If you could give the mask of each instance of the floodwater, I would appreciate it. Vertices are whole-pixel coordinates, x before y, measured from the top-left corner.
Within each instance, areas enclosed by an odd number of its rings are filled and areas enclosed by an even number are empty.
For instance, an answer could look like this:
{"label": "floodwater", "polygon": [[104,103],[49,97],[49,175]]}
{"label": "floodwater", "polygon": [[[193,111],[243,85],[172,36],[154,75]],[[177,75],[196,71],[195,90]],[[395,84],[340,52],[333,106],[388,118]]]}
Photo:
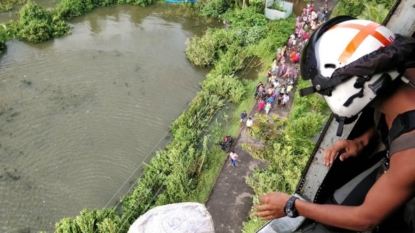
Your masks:
{"label": "floodwater", "polygon": [[75,217],[83,208],[98,209],[116,205],[118,200],[127,193],[139,176],[142,162],[149,160],[156,150],[164,147],[170,138],[168,130],[173,120],[177,118],[200,89],[200,84],[209,70],[193,67],[185,55],[185,39],[195,34],[200,35],[209,25],[195,19],[163,16],[164,7],[147,7],[119,6],[98,9],[71,22],[73,29],[72,35],[38,44],[10,40],[6,54],[1,57],[0,66],[0,232],[36,232],[42,230],[53,231],[55,223],[64,217]]}
{"label": "floodwater", "polygon": [[[0,23],[2,22],[6,22],[12,19],[17,19],[18,15],[17,16],[17,11],[22,7],[18,5],[14,5],[13,11],[7,12],[0,12]],[[311,1],[303,0],[285,0],[292,3],[293,3],[293,14],[297,16],[302,14],[302,9],[306,7],[307,3]],[[48,8],[53,8],[58,4],[59,0],[35,0],[36,3],[43,7]]]}

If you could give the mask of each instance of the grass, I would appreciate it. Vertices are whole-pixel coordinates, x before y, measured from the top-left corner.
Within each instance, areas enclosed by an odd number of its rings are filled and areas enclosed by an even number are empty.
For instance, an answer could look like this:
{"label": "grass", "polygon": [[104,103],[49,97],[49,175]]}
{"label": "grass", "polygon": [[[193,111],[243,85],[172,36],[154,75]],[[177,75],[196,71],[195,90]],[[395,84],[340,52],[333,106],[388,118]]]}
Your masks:
{"label": "grass", "polygon": [[[208,199],[215,184],[222,168],[227,159],[227,154],[222,151],[217,145],[217,139],[221,139],[225,135],[230,135],[235,136],[239,135],[242,129],[240,126],[240,113],[244,111],[251,113],[256,101],[253,97],[253,94],[258,81],[264,81],[265,74],[269,67],[267,67],[261,62],[263,68],[256,79],[246,79],[243,81],[246,85],[242,87],[244,85],[239,85],[240,89],[246,88],[246,94],[242,97],[242,101],[236,106],[233,106],[231,111],[227,110],[225,114],[217,114],[220,122],[225,122],[224,127],[219,126],[214,123],[211,123],[212,127],[207,127],[206,131],[206,135],[210,135],[210,143],[209,150],[203,154],[204,158],[210,158],[208,159],[201,159],[201,164],[206,163],[202,173],[198,177],[194,176],[189,179],[189,183],[192,182],[195,184],[193,179],[198,179],[197,187],[190,188],[185,192],[178,194],[173,190],[175,186],[180,188],[185,191],[186,185],[180,186],[181,179],[179,176],[184,174],[181,171],[177,172],[178,175],[167,177],[170,179],[165,182],[170,182],[165,185],[166,190],[159,198],[157,204],[164,203],[173,202],[177,200],[181,201],[183,199],[205,203]],[[136,191],[126,198],[124,203],[126,207],[124,210],[133,212],[137,210],[138,213],[137,202],[134,200],[143,197],[146,191],[146,195],[151,195],[151,192],[158,191],[145,185],[143,186],[137,186]],[[197,128],[199,130],[187,130],[193,128],[194,125],[182,122],[185,126],[182,131],[177,131],[178,137],[182,136],[187,139],[187,136],[192,137],[193,133],[199,137],[200,133],[206,125],[206,122],[202,122]],[[178,14],[196,18],[188,5],[175,7],[165,13],[165,15],[174,15]],[[246,57],[262,55],[262,62],[265,61],[263,57],[271,57],[275,50],[272,46],[265,42],[262,43],[264,49],[259,49],[262,52],[257,52],[257,54],[252,53]],[[164,169],[163,164],[166,160],[154,160],[156,164],[151,167],[155,170],[159,168],[162,169],[163,175],[170,175],[168,173],[169,169]],[[217,107],[223,103],[222,100],[212,103],[216,95],[211,95],[213,96],[208,102],[202,102],[206,105],[211,104],[212,108],[210,112],[218,110]],[[154,196],[147,204],[139,203],[140,211],[144,211],[149,206],[154,204]],[[185,155],[187,154],[182,152],[180,148],[172,152],[178,155]],[[225,68],[233,67],[233,63],[229,62],[225,59],[226,63]],[[143,183],[147,182],[155,184],[154,179],[143,179]],[[62,229],[66,226],[71,225],[71,222],[64,222],[62,225]],[[191,149],[198,147],[197,141],[195,144],[191,144]],[[269,42],[276,38],[272,36],[265,40]],[[185,150],[188,145],[183,143],[183,150]],[[181,135],[180,132],[192,132],[190,133]],[[127,214],[127,222],[132,215]],[[82,218],[77,218],[80,224],[82,223]],[[206,110],[204,105],[201,105],[200,108]],[[192,195],[183,195],[190,192],[191,190]],[[113,223],[113,224],[117,224],[116,217]],[[201,111],[195,111],[196,116]],[[154,177],[158,177],[156,173],[149,173],[151,174],[155,174]],[[254,51],[258,51],[258,49],[252,49]],[[235,82],[230,82],[230,84],[235,84]],[[257,48],[261,48],[261,46],[256,46]],[[69,13],[68,17],[72,17]],[[229,61],[233,61],[230,57]],[[202,101],[202,99],[198,99],[198,101]],[[192,117],[188,117],[189,119],[193,119]],[[238,84],[240,84],[238,79]]]}
{"label": "grass", "polygon": [[221,150],[220,150],[218,146],[218,149],[214,149],[212,152],[207,155],[213,158],[210,163],[206,164],[208,168],[204,170],[201,177],[199,178],[200,180],[198,185],[198,189],[199,191],[196,197],[195,196],[193,201],[201,203],[206,203],[214,186],[222,168],[227,158],[227,155]]}
{"label": "grass", "polygon": [[[244,80],[247,82],[246,89],[246,95],[239,105],[234,109],[229,117],[229,120],[225,127],[222,127],[220,131],[215,133],[222,135],[234,135],[236,139],[239,135],[242,129],[240,126],[240,113],[246,111],[249,115],[254,107],[256,102],[253,96],[256,85],[260,81],[265,77],[267,68],[265,69],[258,74],[258,78],[253,80]],[[211,160],[210,159],[211,163],[207,164],[206,163],[207,167],[202,174],[198,187],[200,190],[195,198],[194,196],[194,201],[201,203],[206,203],[211,193],[219,175],[222,168],[224,164],[227,159],[227,154],[221,150],[217,146],[217,149],[211,149],[208,156],[215,158]],[[214,134],[215,127],[209,127],[209,130],[208,134]]]}
{"label": "grass", "polygon": [[237,107],[233,113],[231,117],[231,122],[230,126],[228,130],[228,133],[232,135],[239,135],[241,130],[240,123],[240,114],[244,111],[248,112],[248,117],[250,116],[251,112],[254,107],[256,102],[253,95],[256,86],[259,81],[263,81],[263,77],[267,76],[266,75],[266,69],[265,69],[259,73],[257,79],[253,80],[245,80],[248,82],[246,86],[246,90],[247,96]]}

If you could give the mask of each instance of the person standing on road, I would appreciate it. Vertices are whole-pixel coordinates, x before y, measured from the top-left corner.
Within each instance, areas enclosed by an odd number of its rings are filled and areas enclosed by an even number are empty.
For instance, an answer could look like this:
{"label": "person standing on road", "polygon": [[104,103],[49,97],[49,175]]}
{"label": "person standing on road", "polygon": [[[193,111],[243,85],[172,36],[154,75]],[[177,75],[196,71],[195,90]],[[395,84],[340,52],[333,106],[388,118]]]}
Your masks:
{"label": "person standing on road", "polygon": [[267,102],[266,106],[265,107],[265,111],[268,116],[270,110],[272,106],[270,102]]}
{"label": "person standing on road", "polygon": [[233,167],[236,167],[236,160],[238,157],[238,155],[234,152],[236,151],[232,151],[229,155],[230,159],[231,159],[231,163]]}
{"label": "person standing on road", "polygon": [[286,94],[289,94],[293,88],[293,84],[292,86],[291,84],[287,86],[287,89]]}
{"label": "person standing on road", "polygon": [[246,122],[246,128],[247,132],[249,132],[253,124],[253,121],[251,117],[250,116]]}
{"label": "person standing on road", "polygon": [[289,101],[289,95],[288,94],[284,94],[284,96],[282,98],[282,105],[285,106],[286,106]]}
{"label": "person standing on road", "polygon": [[240,126],[242,127],[246,119],[247,115],[246,111],[243,111],[240,116]]}
{"label": "person standing on road", "polygon": [[265,105],[265,101],[261,99],[262,100],[259,100],[257,108],[258,112],[259,112],[263,111],[261,110],[264,109]]}

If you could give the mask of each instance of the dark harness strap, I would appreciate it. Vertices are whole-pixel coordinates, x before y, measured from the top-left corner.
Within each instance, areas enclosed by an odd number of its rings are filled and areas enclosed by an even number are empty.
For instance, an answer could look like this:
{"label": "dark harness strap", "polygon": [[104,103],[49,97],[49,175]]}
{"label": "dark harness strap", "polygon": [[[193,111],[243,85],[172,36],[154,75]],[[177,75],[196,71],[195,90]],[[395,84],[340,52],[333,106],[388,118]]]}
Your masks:
{"label": "dark harness strap", "polygon": [[387,149],[386,157],[384,159],[384,165],[387,170],[389,166],[389,160],[391,155],[397,152],[412,148],[415,148],[415,133],[410,133],[407,135],[402,135],[409,132],[415,130],[415,110],[412,110],[399,115],[396,118],[393,122],[390,130],[389,131],[382,113],[378,126],[378,130],[381,136],[381,139]]}
{"label": "dark harness strap", "polygon": [[402,135],[394,140],[391,145],[389,153],[391,157],[394,153],[401,151],[407,150],[408,149],[415,148],[415,132],[410,132],[412,133],[409,133]]}
{"label": "dark harness strap", "polygon": [[392,124],[392,126],[390,130],[389,131],[383,114],[378,118],[379,119],[378,128],[377,126],[379,133],[380,133],[382,142],[384,143],[388,151],[389,150],[391,149],[391,146],[395,139],[396,139],[401,136],[401,135],[409,132],[415,130],[415,110],[411,110],[402,114],[399,114],[395,119]]}
{"label": "dark harness strap", "polygon": [[395,119],[389,132],[389,142],[391,143],[402,134],[409,132],[415,129],[415,110],[412,110],[399,115]]}

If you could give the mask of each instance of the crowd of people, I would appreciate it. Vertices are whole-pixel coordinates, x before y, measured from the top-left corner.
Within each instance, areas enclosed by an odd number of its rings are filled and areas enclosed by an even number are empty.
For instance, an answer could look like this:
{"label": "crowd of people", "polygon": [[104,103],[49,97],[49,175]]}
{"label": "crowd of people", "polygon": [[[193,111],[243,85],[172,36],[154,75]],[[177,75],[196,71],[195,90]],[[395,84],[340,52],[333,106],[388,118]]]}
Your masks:
{"label": "crowd of people", "polygon": [[[304,8],[301,15],[297,17],[295,32],[287,39],[287,43],[282,48],[278,48],[270,70],[268,71],[265,83],[259,82],[256,87],[254,96],[257,101],[257,109],[259,113],[265,112],[265,114],[269,114],[270,111],[274,106],[279,107],[283,107],[287,106],[290,100],[290,96],[293,97],[293,92],[294,86],[298,79],[300,73],[299,69],[300,53],[307,41],[310,37],[312,32],[318,28],[321,24],[325,22],[329,11],[327,3],[327,0],[325,0],[324,6],[317,10],[314,3],[308,3],[306,8]],[[241,127],[245,126],[248,133],[253,125],[253,118],[249,116],[246,111],[243,111],[240,116],[240,125]],[[236,153],[233,151],[229,154],[232,166],[235,166]]]}
{"label": "crowd of people", "polygon": [[287,39],[287,43],[276,51],[276,55],[270,69],[267,74],[266,83],[259,82],[256,88],[254,95],[258,102],[257,105],[257,109],[260,114],[263,110],[267,115],[275,104],[278,107],[283,107],[287,105],[293,95],[291,91],[294,89],[294,86],[299,77],[299,68],[300,54],[302,49],[311,35],[312,31],[318,28],[321,24],[325,22],[329,10],[326,2],[322,8],[318,10],[315,7],[314,3],[308,3],[306,8],[304,8],[301,15],[296,18],[296,27],[294,33]]}

